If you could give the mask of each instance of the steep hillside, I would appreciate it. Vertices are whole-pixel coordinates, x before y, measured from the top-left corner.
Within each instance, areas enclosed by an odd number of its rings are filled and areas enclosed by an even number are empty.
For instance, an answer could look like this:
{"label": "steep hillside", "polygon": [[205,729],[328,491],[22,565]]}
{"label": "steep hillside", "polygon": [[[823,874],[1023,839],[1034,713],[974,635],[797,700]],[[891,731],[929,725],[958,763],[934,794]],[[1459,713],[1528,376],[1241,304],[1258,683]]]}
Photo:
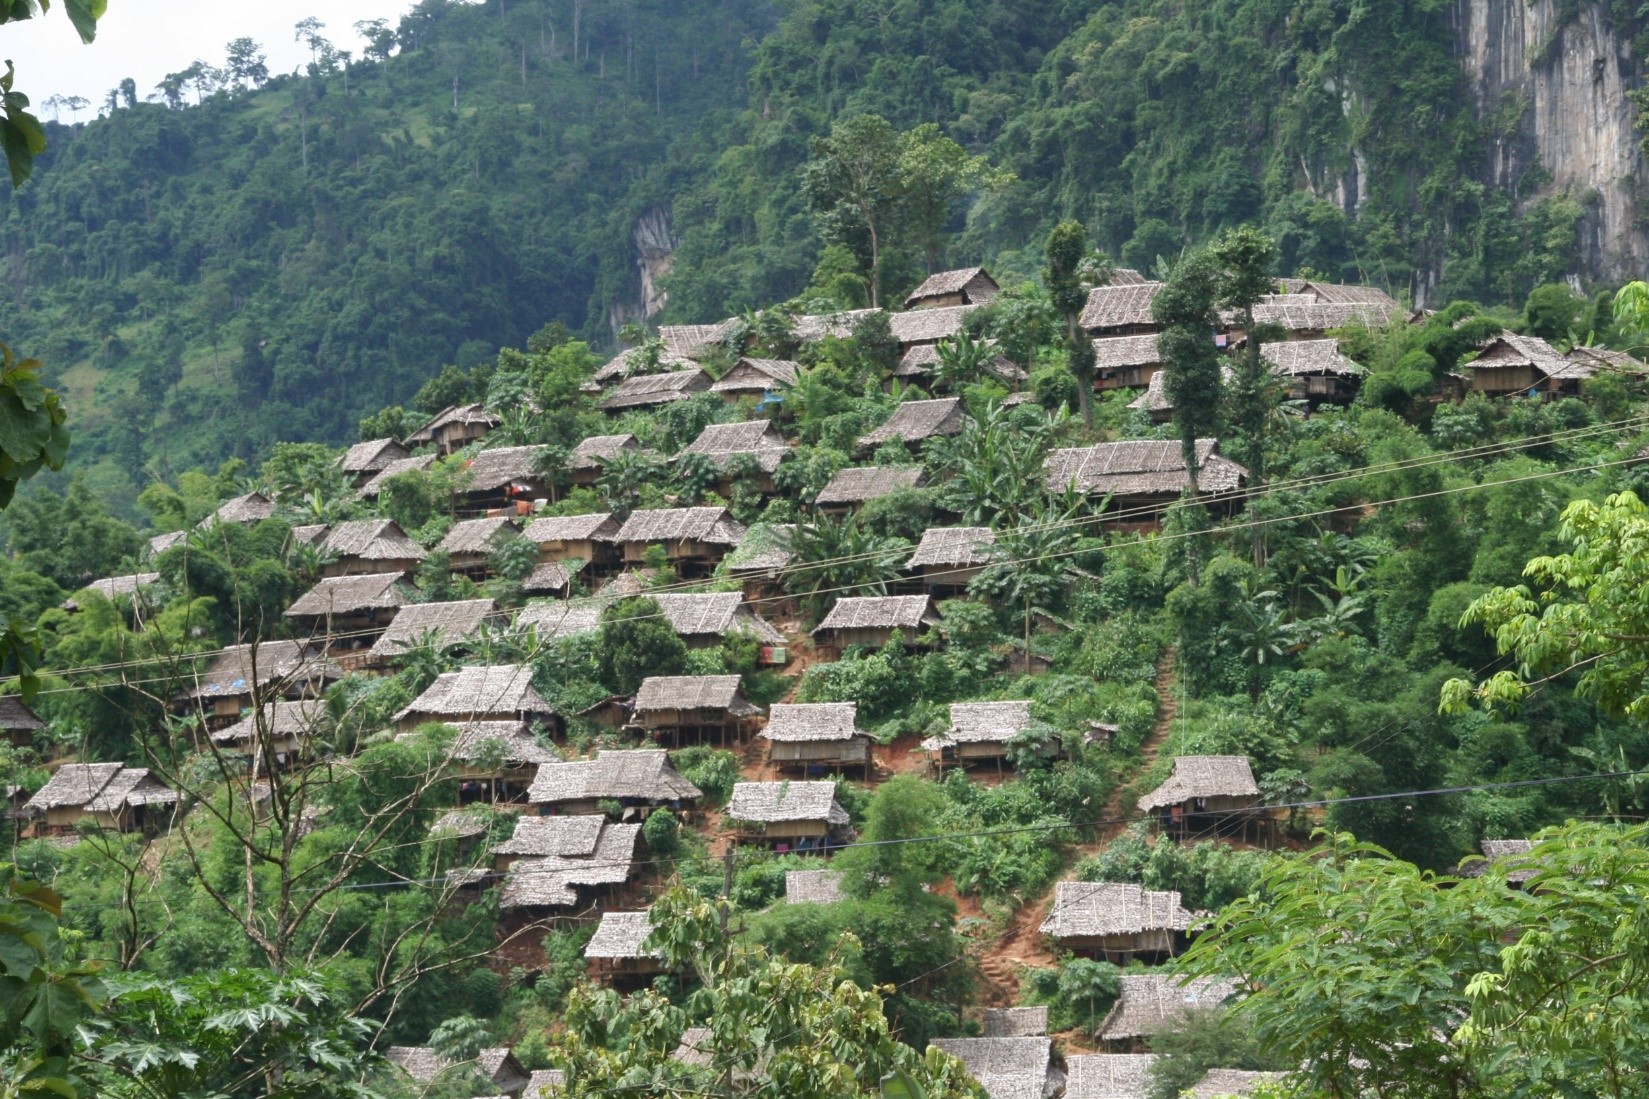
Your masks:
{"label": "steep hillside", "polygon": [[[445,362],[471,366],[554,320],[602,344],[628,319],[711,320],[792,296],[810,283],[822,251],[799,178],[813,140],[841,116],[874,111],[902,129],[929,122],[1017,175],[1017,184],[952,209],[950,259],[983,259],[1009,277],[1037,270],[1041,235],[1056,217],[1079,216],[1114,256],[1141,268],[1224,225],[1258,221],[1281,241],[1284,268],[1379,283],[1431,304],[1458,297],[1517,302],[1536,284],[1564,277],[1622,279],[1649,253],[1634,210],[1640,157],[1629,92],[1640,80],[1633,24],[1621,2],[1234,0],[1188,6],[1163,0],[788,0],[529,0],[472,4],[424,0],[374,56],[169,107],[131,101],[95,123],[53,129],[53,148],[25,190],[0,193],[5,260],[0,336],[47,361],[78,423],[75,463],[110,500],[129,499],[146,475],[232,455],[258,456],[278,437],[347,440],[361,414],[408,399]],[[920,276],[920,256],[895,253],[886,265],[894,284]]]}

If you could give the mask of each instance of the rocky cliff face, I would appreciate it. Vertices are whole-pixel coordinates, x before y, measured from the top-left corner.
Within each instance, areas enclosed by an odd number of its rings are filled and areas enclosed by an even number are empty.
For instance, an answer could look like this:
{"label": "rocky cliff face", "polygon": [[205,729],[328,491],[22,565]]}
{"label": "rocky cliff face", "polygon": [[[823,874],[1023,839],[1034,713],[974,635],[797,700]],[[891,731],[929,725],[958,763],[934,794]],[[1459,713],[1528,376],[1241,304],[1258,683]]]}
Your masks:
{"label": "rocky cliff face", "polygon": [[[1582,276],[1615,280],[1642,277],[1649,262],[1649,240],[1636,218],[1644,194],[1643,159],[1633,121],[1635,110],[1625,93],[1641,84],[1641,65],[1630,54],[1627,36],[1608,19],[1605,2],[1582,0],[1578,14],[1560,23],[1558,0],[1456,0],[1454,14],[1455,46],[1476,98],[1478,113],[1492,131],[1484,182],[1513,191],[1522,203],[1562,190],[1583,203],[1587,212],[1580,229]],[[1527,172],[1537,164],[1547,174],[1532,187]]]}

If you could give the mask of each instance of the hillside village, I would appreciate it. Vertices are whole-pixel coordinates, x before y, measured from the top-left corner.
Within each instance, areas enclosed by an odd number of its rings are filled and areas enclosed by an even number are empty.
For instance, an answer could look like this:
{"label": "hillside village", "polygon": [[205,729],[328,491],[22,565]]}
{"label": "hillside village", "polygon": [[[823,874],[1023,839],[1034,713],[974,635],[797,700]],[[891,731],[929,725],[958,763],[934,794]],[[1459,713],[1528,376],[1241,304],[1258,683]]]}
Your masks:
{"label": "hillside village", "polygon": [[[1158,282],[1122,268],[1088,291],[1078,324],[1093,353],[1092,424],[1080,419],[1052,331],[1022,348],[1012,291],[973,267],[930,275],[893,311],[787,312],[660,329],[605,362],[553,331],[469,375],[450,370],[425,389],[454,398],[427,418],[386,409],[347,450],[286,443],[258,470],[197,471],[144,493],[152,534],[103,517],[106,576],[76,575],[53,562],[52,537],[81,538],[92,517],[19,504],[45,581],[37,590],[45,679],[33,702],[0,697],[15,861],[67,897],[66,920],[124,958],[346,961],[352,998],[381,1019],[389,1086],[405,1094],[552,1097],[570,1088],[561,1013],[573,984],[682,995],[689,978],[652,935],[651,906],[672,889],[713,902],[736,933],[792,960],[824,962],[839,930],[856,934],[848,971],[887,987],[888,1017],[904,1042],[954,1055],[991,1098],[1147,1099],[1158,1036],[1205,1027],[1241,989],[1235,976],[1179,976],[1171,965],[1277,853],[1306,848],[1317,825],[1348,829],[1422,865],[1515,883],[1534,831],[1594,806],[1599,791],[1578,785],[1500,796],[1494,784],[1590,769],[1576,753],[1633,737],[1567,694],[1500,721],[1438,714],[1437,689],[1448,673],[1481,679],[1498,657],[1460,612],[1545,547],[1570,489],[1594,497],[1638,484],[1643,368],[1626,353],[1533,335],[1476,308],[1413,312],[1378,288],[1288,277],[1207,335],[1229,364],[1258,336],[1273,398],[1259,478],[1218,432],[1183,446],[1165,369]],[[686,1008],[661,1071],[708,1082],[727,1071],[720,1028]],[[1189,1095],[1244,1095],[1285,1082],[1289,1067],[1232,1044],[1233,1063],[1199,1064]],[[454,1060],[430,1036],[459,1016],[486,1030],[477,1055]],[[1360,803],[1343,799],[1454,786],[1483,791]],[[1423,346],[1431,364],[1422,387],[1392,377]]]}

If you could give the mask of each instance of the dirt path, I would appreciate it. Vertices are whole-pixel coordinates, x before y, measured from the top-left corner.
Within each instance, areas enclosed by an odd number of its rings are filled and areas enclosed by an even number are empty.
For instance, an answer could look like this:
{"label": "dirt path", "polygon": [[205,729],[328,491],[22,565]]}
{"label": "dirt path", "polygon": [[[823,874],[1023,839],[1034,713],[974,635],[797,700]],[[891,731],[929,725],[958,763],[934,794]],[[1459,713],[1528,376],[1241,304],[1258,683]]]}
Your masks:
{"label": "dirt path", "polygon": [[[1141,746],[1141,761],[1133,777],[1147,773],[1155,764],[1162,746],[1172,731],[1178,715],[1178,700],[1174,651],[1170,648],[1159,661],[1154,680],[1154,687],[1160,701],[1155,723]],[[1104,821],[1119,821],[1135,815],[1134,807],[1123,805],[1124,793],[1130,784],[1120,781],[1107,800],[1100,816]],[[1104,824],[1097,829],[1095,842],[1078,849],[1078,858],[1094,853],[1126,830],[1127,823]]]}

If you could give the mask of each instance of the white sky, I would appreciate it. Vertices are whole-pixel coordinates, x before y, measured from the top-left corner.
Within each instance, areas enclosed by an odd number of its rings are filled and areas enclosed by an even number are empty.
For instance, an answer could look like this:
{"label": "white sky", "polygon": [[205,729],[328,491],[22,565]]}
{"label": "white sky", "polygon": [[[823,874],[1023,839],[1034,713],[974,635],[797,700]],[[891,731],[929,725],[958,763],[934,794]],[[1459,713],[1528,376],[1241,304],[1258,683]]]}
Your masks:
{"label": "white sky", "polygon": [[135,78],[140,98],[147,97],[166,73],[180,71],[198,58],[222,67],[226,43],[237,37],[251,37],[263,46],[271,73],[289,72],[310,60],[307,49],[293,40],[293,24],[311,13],[327,25],[321,33],[338,47],[360,56],[362,43],[352,28],[356,21],[385,17],[393,26],[412,5],[412,0],[300,0],[296,3],[265,3],[254,0],[110,0],[93,44],[83,45],[58,2],[44,16],[0,27],[0,59],[11,59],[17,67],[17,88],[30,96],[37,113],[44,100],[53,95],[85,97],[93,107],[79,117],[86,120],[124,76]]}

